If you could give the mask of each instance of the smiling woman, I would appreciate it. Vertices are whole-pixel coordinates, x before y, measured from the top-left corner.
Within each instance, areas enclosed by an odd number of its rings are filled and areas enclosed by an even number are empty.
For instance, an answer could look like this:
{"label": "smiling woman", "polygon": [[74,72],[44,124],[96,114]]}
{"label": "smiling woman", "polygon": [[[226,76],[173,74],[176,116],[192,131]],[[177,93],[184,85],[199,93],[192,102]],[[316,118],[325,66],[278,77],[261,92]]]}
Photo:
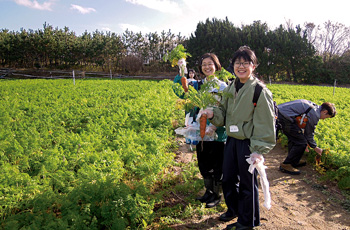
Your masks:
{"label": "smiling woman", "polygon": [[232,64],[234,68],[234,71],[236,75],[239,79],[240,83],[244,83],[247,82],[247,81],[254,71],[258,64],[258,62],[254,52],[253,52],[247,47],[246,51],[241,53],[237,53],[234,55]]}
{"label": "smiling woman", "polygon": [[[228,221],[238,216],[238,221],[234,224],[239,229],[253,229],[253,227],[260,225],[260,218],[257,173],[254,169],[249,171],[250,166],[256,166],[258,162],[264,162],[263,154],[267,154],[275,145],[275,134],[274,109],[273,105],[272,94],[265,86],[261,86],[262,92],[255,107],[252,102],[256,85],[262,83],[252,74],[257,64],[257,59],[254,52],[248,46],[242,46],[233,54],[232,63],[236,77],[235,81],[226,88],[220,105],[211,109],[205,109],[203,112],[210,114],[208,117],[211,123],[218,126],[223,125],[226,127],[227,139],[225,147],[222,172],[223,172],[222,185],[227,207],[227,211],[219,217],[221,221]],[[229,225],[227,229],[233,228],[233,225]]]}
{"label": "smiling woman", "polygon": [[[221,184],[222,176],[222,167],[223,161],[224,143],[226,140],[226,135],[224,127],[220,126],[215,126],[209,123],[206,113],[198,112],[196,107],[197,115],[195,116],[199,117],[200,123],[200,131],[202,142],[198,143],[196,146],[199,170],[203,178],[204,185],[206,190],[203,196],[196,198],[201,202],[206,204],[206,208],[210,208],[214,207],[220,203],[222,194]],[[203,78],[200,82],[200,91],[198,94],[202,93],[208,84],[216,84],[217,88],[209,87],[207,94],[212,95],[221,92],[226,88],[227,84],[219,80],[215,76],[215,72],[222,69],[218,57],[212,53],[206,53],[201,56],[198,67]],[[214,140],[204,140],[205,135],[209,135],[214,133],[219,137]],[[203,109],[203,106],[199,106],[200,109]],[[216,105],[218,103],[215,99]]]}

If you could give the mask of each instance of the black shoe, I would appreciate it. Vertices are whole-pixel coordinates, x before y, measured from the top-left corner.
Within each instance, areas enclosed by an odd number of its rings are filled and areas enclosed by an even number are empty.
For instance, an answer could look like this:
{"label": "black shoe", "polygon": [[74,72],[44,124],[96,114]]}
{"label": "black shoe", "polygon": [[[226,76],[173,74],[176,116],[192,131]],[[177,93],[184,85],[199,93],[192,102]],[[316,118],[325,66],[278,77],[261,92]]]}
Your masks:
{"label": "black shoe", "polygon": [[234,226],[235,228],[237,223],[234,223],[232,224],[227,225],[225,229],[228,230],[234,229],[233,228]]}
{"label": "black shoe", "polygon": [[245,226],[237,222],[226,226],[226,230],[230,230],[234,228],[232,227],[235,227],[235,230],[251,230],[255,229],[253,227]]}
{"label": "black shoe", "polygon": [[254,228],[253,227],[245,226],[237,222],[236,221],[236,225],[234,226],[236,226],[236,230],[253,230]]}
{"label": "black shoe", "polygon": [[220,222],[221,221],[227,222],[230,221],[236,217],[238,216],[235,214],[229,214],[228,212],[224,212],[226,213],[221,214],[219,218]]}
{"label": "black shoe", "polygon": [[306,161],[304,160],[300,160],[298,164],[294,166],[297,167],[301,167],[306,166]]}
{"label": "black shoe", "polygon": [[217,193],[213,193],[210,198],[206,201],[206,208],[210,208],[214,207],[219,204],[221,200],[221,196],[216,194]]}
{"label": "black shoe", "polygon": [[205,194],[201,197],[197,197],[196,200],[201,201],[199,202],[204,203],[208,201],[212,194],[210,191],[206,190]]}

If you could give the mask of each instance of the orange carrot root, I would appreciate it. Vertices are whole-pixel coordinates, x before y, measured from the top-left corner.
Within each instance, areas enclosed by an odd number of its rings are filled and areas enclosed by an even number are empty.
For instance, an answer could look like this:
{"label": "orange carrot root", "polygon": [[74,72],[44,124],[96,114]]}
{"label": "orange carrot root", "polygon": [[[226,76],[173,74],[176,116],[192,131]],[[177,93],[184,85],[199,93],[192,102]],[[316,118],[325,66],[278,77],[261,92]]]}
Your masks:
{"label": "orange carrot root", "polygon": [[200,135],[202,139],[202,141],[205,135],[207,120],[207,114],[203,113],[200,118]]}
{"label": "orange carrot root", "polygon": [[182,77],[181,80],[182,86],[185,92],[188,92],[187,78],[186,77]]}

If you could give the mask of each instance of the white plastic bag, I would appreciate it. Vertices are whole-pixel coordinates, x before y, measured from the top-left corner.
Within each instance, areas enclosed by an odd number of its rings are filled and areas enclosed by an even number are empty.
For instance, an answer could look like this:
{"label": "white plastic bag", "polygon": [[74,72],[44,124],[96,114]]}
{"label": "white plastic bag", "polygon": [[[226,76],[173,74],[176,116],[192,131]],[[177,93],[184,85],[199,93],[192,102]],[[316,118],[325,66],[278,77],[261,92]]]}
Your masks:
{"label": "white plastic bag", "polygon": [[[192,141],[198,142],[202,140],[202,139],[200,136],[200,132],[199,123],[197,122],[189,122],[187,126],[185,127],[181,127],[176,129],[175,132],[177,135],[181,135],[185,137],[186,139],[190,139]],[[203,141],[213,141],[217,139],[217,136],[216,132],[211,132],[212,128],[212,125],[208,125],[206,128],[206,134],[203,139]],[[189,120],[192,118],[192,119],[194,118],[190,117]]]}
{"label": "white plastic bag", "polygon": [[269,183],[267,177],[266,171],[264,170],[268,167],[263,164],[264,163],[264,159],[262,156],[262,160],[256,160],[256,161],[255,165],[254,163],[250,157],[245,160],[250,164],[248,171],[249,171],[252,175],[255,168],[256,168],[260,176],[260,184],[261,184],[264,195],[264,199],[265,199],[263,206],[269,210],[271,207],[271,198],[269,190]]}

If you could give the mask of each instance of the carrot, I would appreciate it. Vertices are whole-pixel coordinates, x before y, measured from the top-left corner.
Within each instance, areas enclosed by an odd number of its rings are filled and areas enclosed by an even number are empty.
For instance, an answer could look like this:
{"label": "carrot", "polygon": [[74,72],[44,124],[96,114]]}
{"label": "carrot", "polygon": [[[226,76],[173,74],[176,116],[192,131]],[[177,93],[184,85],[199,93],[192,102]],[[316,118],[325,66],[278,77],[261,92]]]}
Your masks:
{"label": "carrot", "polygon": [[187,78],[186,77],[182,77],[181,80],[182,86],[185,92],[188,92]]}
{"label": "carrot", "polygon": [[321,156],[317,154],[316,155],[315,157],[316,165],[319,165],[321,162]]}
{"label": "carrot", "polygon": [[203,113],[200,118],[200,135],[202,139],[202,141],[205,135],[207,120],[207,114]]}

